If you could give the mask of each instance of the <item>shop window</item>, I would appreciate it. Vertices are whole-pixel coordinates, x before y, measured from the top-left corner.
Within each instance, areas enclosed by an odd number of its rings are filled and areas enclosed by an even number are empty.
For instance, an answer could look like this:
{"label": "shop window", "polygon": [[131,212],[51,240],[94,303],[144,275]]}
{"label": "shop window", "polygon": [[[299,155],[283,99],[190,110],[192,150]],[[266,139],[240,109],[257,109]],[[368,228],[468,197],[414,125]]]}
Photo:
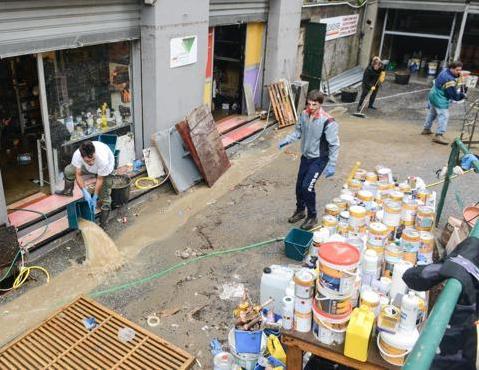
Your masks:
{"label": "shop window", "polygon": [[60,168],[69,162],[72,153],[81,142],[87,139],[96,139],[98,135],[105,133],[121,135],[131,130],[132,118],[132,111],[130,83],[131,58],[130,41],[57,51],[44,54],[44,63],[46,91],[52,136],[52,146],[61,153]]}

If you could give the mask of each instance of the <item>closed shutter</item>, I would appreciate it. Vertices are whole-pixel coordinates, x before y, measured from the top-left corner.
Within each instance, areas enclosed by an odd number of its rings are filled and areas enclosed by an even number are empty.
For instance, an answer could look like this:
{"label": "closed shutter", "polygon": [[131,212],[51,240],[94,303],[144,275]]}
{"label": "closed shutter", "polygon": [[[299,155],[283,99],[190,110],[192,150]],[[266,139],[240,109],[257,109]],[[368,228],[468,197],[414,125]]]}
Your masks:
{"label": "closed shutter", "polygon": [[140,0],[66,0],[0,0],[0,58],[17,55],[28,54],[45,51],[78,47],[95,44],[140,38]]}
{"label": "closed shutter", "polygon": [[303,68],[301,76],[301,79],[309,82],[309,91],[320,88],[321,76],[323,64],[326,31],[327,25],[324,23],[315,23],[311,22],[306,24],[304,48],[304,55]]}
{"label": "closed shutter", "polygon": [[267,20],[269,4],[269,0],[210,0],[210,26],[215,26],[232,24],[254,22],[263,22]]}
{"label": "closed shutter", "polygon": [[401,0],[379,0],[379,7],[382,8],[400,9],[415,10],[440,11],[461,12],[465,10],[466,0]]}
{"label": "closed shutter", "polygon": [[479,14],[479,1],[474,0],[470,2],[469,11],[470,13]]}

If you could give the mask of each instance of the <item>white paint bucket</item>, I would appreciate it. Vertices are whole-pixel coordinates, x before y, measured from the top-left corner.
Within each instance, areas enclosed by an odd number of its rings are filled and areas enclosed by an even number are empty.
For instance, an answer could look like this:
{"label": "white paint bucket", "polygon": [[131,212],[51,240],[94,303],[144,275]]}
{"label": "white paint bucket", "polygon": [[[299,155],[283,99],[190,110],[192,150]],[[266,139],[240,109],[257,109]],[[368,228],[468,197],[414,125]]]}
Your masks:
{"label": "white paint bucket", "polygon": [[314,317],[313,324],[313,334],[319,342],[327,345],[338,344],[342,344],[344,341],[346,329],[351,315],[351,311],[342,316],[334,316],[328,315],[319,310],[316,306],[313,305],[313,313]]}
{"label": "white paint bucket", "polygon": [[338,221],[337,217],[328,214],[322,217],[322,226],[327,229],[329,230],[329,234],[332,235],[336,233],[337,229]]}
{"label": "white paint bucket", "polygon": [[388,236],[388,229],[386,225],[382,223],[378,222],[374,222],[369,224],[368,230],[367,243],[371,246],[384,247],[386,243]]}
{"label": "white paint bucket", "polygon": [[296,312],[294,314],[294,330],[305,333],[309,332],[311,330],[312,320],[312,311],[308,314],[304,314]]}
{"label": "white paint bucket", "polygon": [[[230,352],[233,356],[235,360],[235,363],[246,370],[253,370],[256,366],[259,356],[259,352],[258,354],[246,353],[236,353],[235,333],[235,329],[233,327],[228,334],[228,341]],[[267,338],[265,334],[262,334],[261,343],[261,348],[260,353],[263,353],[265,351],[266,347]]]}
{"label": "white paint bucket", "polygon": [[431,62],[427,63],[428,69],[428,75],[435,76],[437,72],[438,63],[435,61],[433,62]]}
{"label": "white paint bucket", "polygon": [[366,208],[362,206],[360,206],[354,205],[349,208],[350,218],[350,228],[354,231],[361,231],[361,230],[366,224]]}
{"label": "white paint bucket", "polygon": [[401,215],[401,204],[397,202],[388,199],[384,201],[384,206],[383,223],[387,226],[393,227],[397,227],[400,225]]}
{"label": "white paint bucket", "polygon": [[378,181],[381,183],[387,183],[385,184],[391,183],[393,182],[391,169],[384,167],[383,168],[379,168],[377,171],[378,177]]}
{"label": "white paint bucket", "polygon": [[304,314],[308,314],[312,312],[313,298],[300,298],[296,297],[294,301],[294,312]]}
{"label": "white paint bucket", "polygon": [[342,316],[351,311],[352,309],[351,296],[347,296],[335,294],[325,289],[318,283],[316,295],[313,304],[321,311],[329,315],[336,316]]}
{"label": "white paint bucket", "polygon": [[295,295],[296,297],[305,299],[312,298],[314,294],[314,290],[315,276],[314,272],[308,269],[301,269],[296,272],[293,279],[295,283]]}
{"label": "white paint bucket", "polygon": [[410,199],[408,199],[402,202],[401,217],[401,222],[406,226],[414,226],[417,212],[418,204],[416,200]]}
{"label": "white paint bucket", "polygon": [[393,365],[400,366],[404,365],[405,358],[410,352],[419,337],[419,332],[415,329],[409,332],[399,331],[394,334],[385,332],[380,332],[377,337],[377,345],[381,355],[385,361]]}

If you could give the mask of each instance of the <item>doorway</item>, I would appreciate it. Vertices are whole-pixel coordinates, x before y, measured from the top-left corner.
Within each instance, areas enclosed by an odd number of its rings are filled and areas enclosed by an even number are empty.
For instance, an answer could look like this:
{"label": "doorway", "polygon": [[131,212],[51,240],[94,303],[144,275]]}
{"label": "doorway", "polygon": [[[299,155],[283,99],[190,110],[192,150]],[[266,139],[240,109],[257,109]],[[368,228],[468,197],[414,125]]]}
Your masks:
{"label": "doorway", "polygon": [[35,56],[31,55],[0,59],[0,170],[2,174],[6,203],[9,205],[38,192],[49,193],[49,187],[45,186],[41,187],[39,183],[37,139],[41,139],[44,132],[41,114],[38,82],[37,61]]}
{"label": "doorway", "polygon": [[243,110],[243,84],[245,61],[246,24],[238,24],[240,25],[217,26],[215,30],[213,66],[213,72],[212,113],[215,120],[234,114],[241,114]]}

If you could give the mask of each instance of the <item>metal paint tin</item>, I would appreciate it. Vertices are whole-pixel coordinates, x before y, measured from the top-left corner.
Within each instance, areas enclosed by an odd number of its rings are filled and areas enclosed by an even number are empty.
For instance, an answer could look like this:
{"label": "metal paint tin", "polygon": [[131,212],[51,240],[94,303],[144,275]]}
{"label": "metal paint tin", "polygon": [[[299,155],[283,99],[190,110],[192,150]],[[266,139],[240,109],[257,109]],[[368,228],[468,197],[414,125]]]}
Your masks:
{"label": "metal paint tin", "polygon": [[294,323],[293,327],[295,331],[306,333],[310,331],[311,329],[312,322],[312,318],[313,314],[311,313],[307,314],[303,314],[295,311],[294,316]]}
{"label": "metal paint tin", "polygon": [[295,288],[294,292],[296,297],[305,299],[312,298],[314,294],[315,273],[310,270],[303,268],[295,273],[293,279],[295,283]]}
{"label": "metal paint tin", "polygon": [[415,226],[418,231],[432,231],[434,224],[434,219],[435,215],[434,210],[432,207],[426,206],[419,206],[417,210],[416,220],[415,222]]}

